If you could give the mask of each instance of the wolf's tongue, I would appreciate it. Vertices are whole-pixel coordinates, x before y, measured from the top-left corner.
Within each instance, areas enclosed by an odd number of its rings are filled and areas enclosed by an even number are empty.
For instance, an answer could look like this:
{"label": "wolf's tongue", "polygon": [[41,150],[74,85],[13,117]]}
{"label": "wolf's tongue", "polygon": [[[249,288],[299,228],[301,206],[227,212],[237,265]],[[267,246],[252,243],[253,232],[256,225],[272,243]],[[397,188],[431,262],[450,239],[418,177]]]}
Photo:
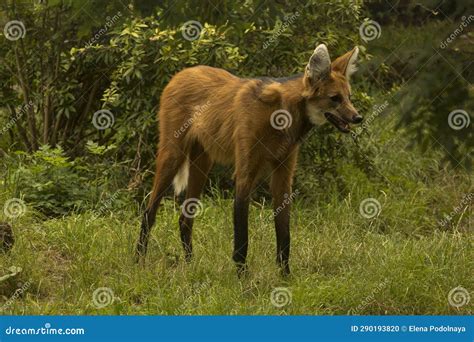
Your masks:
{"label": "wolf's tongue", "polygon": [[328,112],[324,114],[328,121],[332,123],[338,130],[344,133],[346,133],[350,132],[350,127],[348,123],[344,120],[331,113]]}

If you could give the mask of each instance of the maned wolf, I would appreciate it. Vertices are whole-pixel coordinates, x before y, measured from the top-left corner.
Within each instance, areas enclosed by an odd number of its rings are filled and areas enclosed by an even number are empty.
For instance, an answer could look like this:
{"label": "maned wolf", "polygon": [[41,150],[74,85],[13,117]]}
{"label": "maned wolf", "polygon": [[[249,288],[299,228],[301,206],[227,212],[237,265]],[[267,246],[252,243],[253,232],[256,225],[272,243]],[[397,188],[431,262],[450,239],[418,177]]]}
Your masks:
{"label": "maned wolf", "polygon": [[[214,163],[229,164],[235,166],[234,237],[233,259],[237,265],[239,275],[244,271],[248,246],[248,220],[249,200],[253,187],[262,176],[271,175],[270,187],[273,198],[277,244],[277,261],[284,275],[289,274],[290,234],[289,224],[290,220],[288,203],[284,202],[291,192],[292,180],[296,164],[299,146],[304,136],[315,125],[320,125],[328,121],[344,133],[350,132],[349,123],[359,123],[363,120],[350,101],[351,89],[348,79],[356,69],[355,64],[359,51],[357,47],[331,62],[327,47],[323,44],[317,46],[309,60],[304,73],[284,79],[261,78],[257,79],[245,79],[235,76],[224,70],[205,66],[198,66],[182,70],[173,77],[162,93],[159,112],[159,128],[160,138],[156,160],[156,171],[151,196],[143,218],[137,249],[137,259],[145,256],[151,228],[154,223],[159,204],[169,186],[173,183],[177,194],[186,189],[186,201],[198,199],[206,182],[209,171]],[[181,239],[187,261],[191,260],[193,215],[184,208],[179,221]]]}

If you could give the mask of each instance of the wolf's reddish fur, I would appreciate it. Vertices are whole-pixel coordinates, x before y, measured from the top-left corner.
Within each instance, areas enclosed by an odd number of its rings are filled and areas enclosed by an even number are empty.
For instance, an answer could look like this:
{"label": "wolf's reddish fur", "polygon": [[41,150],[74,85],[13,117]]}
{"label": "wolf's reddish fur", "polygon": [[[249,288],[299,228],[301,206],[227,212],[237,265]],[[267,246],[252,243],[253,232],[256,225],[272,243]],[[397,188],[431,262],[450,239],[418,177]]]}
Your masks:
{"label": "wolf's reddish fur", "polygon": [[[322,124],[327,118],[342,131],[347,131],[349,123],[359,123],[361,118],[350,102],[349,76],[354,70],[353,64],[358,52],[357,48],[338,58],[331,64],[326,47],[320,44],[311,57],[304,74],[284,80],[272,79],[245,79],[237,77],[224,70],[205,66],[199,66],[185,69],[174,76],[162,93],[159,112],[159,126],[160,138],[156,162],[156,172],[151,196],[143,220],[137,251],[139,256],[145,254],[150,230],[154,222],[159,203],[175,177],[183,183],[187,183],[186,198],[198,198],[206,182],[208,173],[214,162],[235,166],[234,241],[234,259],[240,270],[244,269],[248,243],[247,222],[249,197],[256,182],[262,177],[271,176],[270,186],[273,197],[273,206],[276,211],[275,220],[277,239],[277,260],[285,273],[289,273],[289,204],[282,204],[291,192],[292,177],[295,169],[299,145],[305,134],[316,124]],[[192,251],[191,235],[193,219],[181,214],[180,221],[181,237],[187,260],[191,259]],[[290,114],[291,125],[282,129],[272,124],[272,112],[284,110],[283,115]]]}

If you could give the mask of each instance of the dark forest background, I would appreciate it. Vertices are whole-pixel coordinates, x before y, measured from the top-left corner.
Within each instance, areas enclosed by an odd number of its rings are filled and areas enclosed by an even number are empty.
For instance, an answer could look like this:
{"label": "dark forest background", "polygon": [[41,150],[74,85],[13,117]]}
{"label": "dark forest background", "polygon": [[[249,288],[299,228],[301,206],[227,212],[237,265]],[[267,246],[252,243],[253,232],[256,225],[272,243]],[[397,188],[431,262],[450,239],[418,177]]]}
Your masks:
{"label": "dark forest background", "polygon": [[[360,66],[353,83],[355,105],[365,117],[373,117],[356,135],[342,136],[329,126],[320,127],[304,142],[296,183],[308,197],[322,199],[335,190],[343,198],[350,191],[340,165],[350,164],[365,177],[376,182],[387,182],[373,159],[383,153],[373,134],[385,130],[395,131],[411,142],[405,147],[439,151],[439,164],[470,171],[473,147],[472,125],[456,131],[448,125],[448,114],[454,110],[465,110],[470,121],[473,107],[473,20],[468,1],[343,1],[339,2],[309,1],[163,1],[72,1],[63,0],[27,1],[7,0],[0,5],[0,22],[4,24],[14,19],[24,23],[24,37],[14,41],[6,39],[5,31],[0,39],[0,123],[3,128],[0,143],[5,184],[10,193],[21,196],[48,215],[64,214],[72,210],[93,207],[103,198],[123,189],[140,203],[150,187],[157,139],[156,114],[161,91],[174,74],[184,68],[199,64],[221,67],[242,77],[267,76],[288,76],[302,71],[315,44],[326,43],[333,58],[357,45],[361,46]],[[231,188],[231,170],[216,167],[212,176],[213,189],[224,192]],[[93,115],[100,109],[112,114],[113,125],[102,131],[93,126]],[[191,20],[198,21],[202,28],[198,40],[184,39],[182,25]],[[375,38],[364,41],[360,26],[370,21],[377,22]],[[449,44],[445,40],[455,33],[455,37]]]}

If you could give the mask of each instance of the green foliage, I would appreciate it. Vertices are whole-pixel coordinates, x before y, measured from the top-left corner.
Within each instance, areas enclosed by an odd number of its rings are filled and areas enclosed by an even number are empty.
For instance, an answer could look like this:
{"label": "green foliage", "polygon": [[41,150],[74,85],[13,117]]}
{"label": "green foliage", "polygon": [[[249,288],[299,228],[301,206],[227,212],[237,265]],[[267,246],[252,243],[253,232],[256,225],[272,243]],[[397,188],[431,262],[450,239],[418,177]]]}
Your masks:
{"label": "green foliage", "polygon": [[90,192],[87,188],[84,188],[86,178],[80,174],[76,163],[65,156],[61,147],[51,148],[47,146],[41,146],[39,150],[30,155],[25,153],[18,153],[20,161],[10,182],[15,188],[14,193],[18,197],[22,197],[36,209],[48,215],[59,215],[66,214],[70,211],[84,206]]}
{"label": "green foliage", "polygon": [[[399,118],[400,131],[426,150],[433,148],[441,150],[455,165],[470,166],[473,143],[472,129],[453,131],[447,124],[447,116],[453,109],[463,109],[472,114],[472,72],[470,67],[472,33],[466,33],[443,51],[433,51],[455,28],[466,9],[461,0],[442,5],[442,11],[455,19],[452,23],[430,9],[437,5],[431,2],[426,5],[399,3],[394,10],[384,1],[343,1],[333,2],[314,0],[304,2],[248,0],[242,3],[226,0],[207,5],[197,0],[134,1],[129,4],[93,0],[83,4],[77,1],[43,1],[30,6],[18,6],[14,0],[1,4],[0,17],[2,25],[12,19],[22,20],[26,27],[25,37],[17,41],[6,40],[2,31],[0,43],[0,123],[10,128],[0,136],[0,147],[10,154],[15,151],[29,152],[32,156],[22,155],[23,183],[32,195],[26,197],[44,212],[56,215],[75,209],[95,206],[99,199],[115,193],[118,189],[133,188],[139,201],[149,189],[157,140],[156,117],[160,94],[172,76],[184,68],[200,64],[224,68],[242,77],[267,76],[288,76],[302,71],[316,43],[327,43],[332,59],[359,44],[361,52],[361,67],[352,82],[354,104],[366,118],[383,99],[391,97],[390,115]],[[308,198],[327,199],[329,193],[336,192],[343,198],[350,193],[351,185],[343,172],[348,164],[354,172],[384,186],[386,181],[374,159],[381,152],[370,127],[354,141],[351,136],[340,136],[332,127],[322,127],[313,131],[303,144],[296,184]],[[366,18],[378,20],[382,26],[382,38],[362,43],[358,28]],[[94,113],[102,108],[111,111],[115,123],[105,130],[99,130],[92,124]],[[183,36],[182,25],[189,20],[199,21],[203,28],[198,39],[190,41]],[[44,159],[39,148],[44,145],[52,146],[48,152],[67,159],[56,166]],[[230,176],[232,171],[220,169],[213,173],[213,183]],[[76,194],[72,184],[87,184],[88,190]],[[60,185],[58,190],[47,178],[52,176]],[[453,75],[461,76],[446,85]],[[381,125],[379,130],[384,130],[392,125]],[[58,203],[49,202],[57,195]],[[70,195],[69,202],[61,197]],[[376,121],[386,120],[381,115]],[[58,145],[65,151],[57,152]]]}
{"label": "green foliage", "polygon": [[[444,161],[449,161],[452,166],[471,170],[474,147],[474,132],[472,126],[474,107],[474,90],[472,86],[474,79],[472,64],[474,34],[470,28],[474,18],[465,1],[453,1],[441,4],[438,10],[429,10],[437,6],[432,0],[424,6],[417,4],[408,4],[387,18],[383,16],[382,11],[372,11],[374,19],[383,22],[381,38],[370,42],[371,61],[365,66],[378,85],[394,89],[391,102],[399,115],[398,128],[403,129],[416,145],[420,146],[426,151],[432,149],[441,150],[444,154]],[[401,28],[400,21],[411,25]],[[387,3],[374,6],[387,6]],[[455,116],[449,116],[453,111]]]}
{"label": "green foliage", "polygon": [[[138,235],[140,220],[132,203],[105,215],[100,210],[77,213],[61,218],[42,220],[27,214],[14,221],[13,227],[18,241],[10,254],[1,256],[0,276],[10,273],[7,267],[20,266],[24,271],[9,279],[8,287],[0,287],[0,296],[11,297],[21,282],[29,281],[30,287],[6,309],[3,314],[123,314],[209,315],[214,314],[326,315],[347,314],[376,315],[468,315],[474,312],[471,304],[457,308],[448,304],[448,293],[455,287],[474,288],[472,270],[474,266],[472,219],[469,215],[469,203],[462,203],[463,195],[472,191],[468,175],[440,169],[436,162],[436,156],[405,150],[406,139],[394,145],[378,136],[378,143],[383,145],[383,156],[376,158],[384,174],[393,185],[385,190],[359,174],[348,164],[342,173],[351,187],[350,195],[342,200],[333,192],[327,202],[306,202],[298,195],[292,206],[292,276],[284,281],[279,275],[275,261],[273,216],[271,206],[253,202],[250,214],[249,276],[238,281],[232,259],[232,200],[213,195],[202,198],[202,212],[195,220],[193,231],[193,245],[195,257],[191,263],[184,262],[178,227],[180,208],[171,198],[164,201],[149,245],[146,267],[137,267],[133,260],[132,248]],[[269,301],[273,288],[285,286],[292,292],[292,303],[282,308],[275,308]],[[98,308],[92,302],[93,290],[103,286],[111,288],[115,300],[106,307]],[[382,207],[374,218],[361,217],[359,205],[367,197],[378,198]],[[460,211],[443,227],[437,222],[458,206]],[[404,188],[400,194],[390,191],[396,187]],[[388,130],[380,133],[393,137]]]}
{"label": "green foliage", "polygon": [[116,146],[101,146],[96,143],[88,142],[87,148],[90,153],[80,158],[72,159],[68,157],[60,146],[52,148],[45,144],[32,154],[18,152],[12,157],[5,161],[12,171],[6,177],[5,187],[12,196],[24,199],[31,206],[43,214],[50,216],[58,216],[67,214],[73,211],[79,212],[88,209],[100,207],[102,200],[113,197],[114,201],[121,202],[117,196],[118,189],[123,189],[124,194],[120,194],[120,198],[130,199],[126,194],[127,185],[123,183],[122,169],[121,164],[109,159],[108,155],[114,150]]}
{"label": "green foliage", "polygon": [[[20,285],[29,284],[2,314],[226,314],[473,314],[472,304],[457,308],[448,305],[447,294],[456,286],[474,289],[472,235],[472,175],[446,167],[440,162],[447,157],[456,165],[468,167],[472,156],[473,129],[453,130],[448,126],[448,113],[459,108],[473,115],[472,32],[465,31],[444,49],[439,46],[458,26],[469,6],[468,1],[368,1],[268,1],[134,0],[124,5],[124,1],[74,0],[19,1],[9,0],[0,3],[0,28],[12,19],[24,21],[26,32],[24,39],[9,41],[0,29],[0,198],[3,202],[14,197],[26,200],[26,214],[13,219],[0,210],[0,219],[11,222],[17,242],[9,254],[0,255],[0,300],[12,297]],[[150,243],[146,268],[136,268],[130,253],[138,235],[140,207],[150,186],[157,136],[156,115],[160,94],[172,76],[184,68],[202,63],[224,68],[242,77],[288,76],[302,71],[316,43],[327,43],[332,59],[359,44],[361,53],[360,68],[351,81],[354,105],[367,120],[355,136],[338,134],[331,125],[314,129],[302,144],[295,184],[297,195],[292,204],[292,277],[284,281],[294,297],[291,304],[279,309],[269,304],[270,291],[282,285],[274,260],[272,207],[261,199],[252,202],[249,218],[250,231],[249,276],[238,282],[231,259],[232,205],[228,191],[232,170],[217,167],[211,178],[212,196],[202,196],[203,211],[193,226],[195,260],[185,264],[177,227],[180,211],[174,199],[165,198]],[[380,22],[382,37],[365,43],[360,40],[359,26],[370,19]],[[98,310],[91,300],[94,289],[107,285],[114,293],[114,303]],[[180,27],[189,20],[199,21],[204,26],[198,40],[185,40]],[[99,108],[112,112],[114,124],[103,130],[96,129],[92,119]],[[362,215],[360,205],[364,199],[376,199],[381,209],[371,218]],[[378,112],[377,107],[386,102],[388,107]]]}

